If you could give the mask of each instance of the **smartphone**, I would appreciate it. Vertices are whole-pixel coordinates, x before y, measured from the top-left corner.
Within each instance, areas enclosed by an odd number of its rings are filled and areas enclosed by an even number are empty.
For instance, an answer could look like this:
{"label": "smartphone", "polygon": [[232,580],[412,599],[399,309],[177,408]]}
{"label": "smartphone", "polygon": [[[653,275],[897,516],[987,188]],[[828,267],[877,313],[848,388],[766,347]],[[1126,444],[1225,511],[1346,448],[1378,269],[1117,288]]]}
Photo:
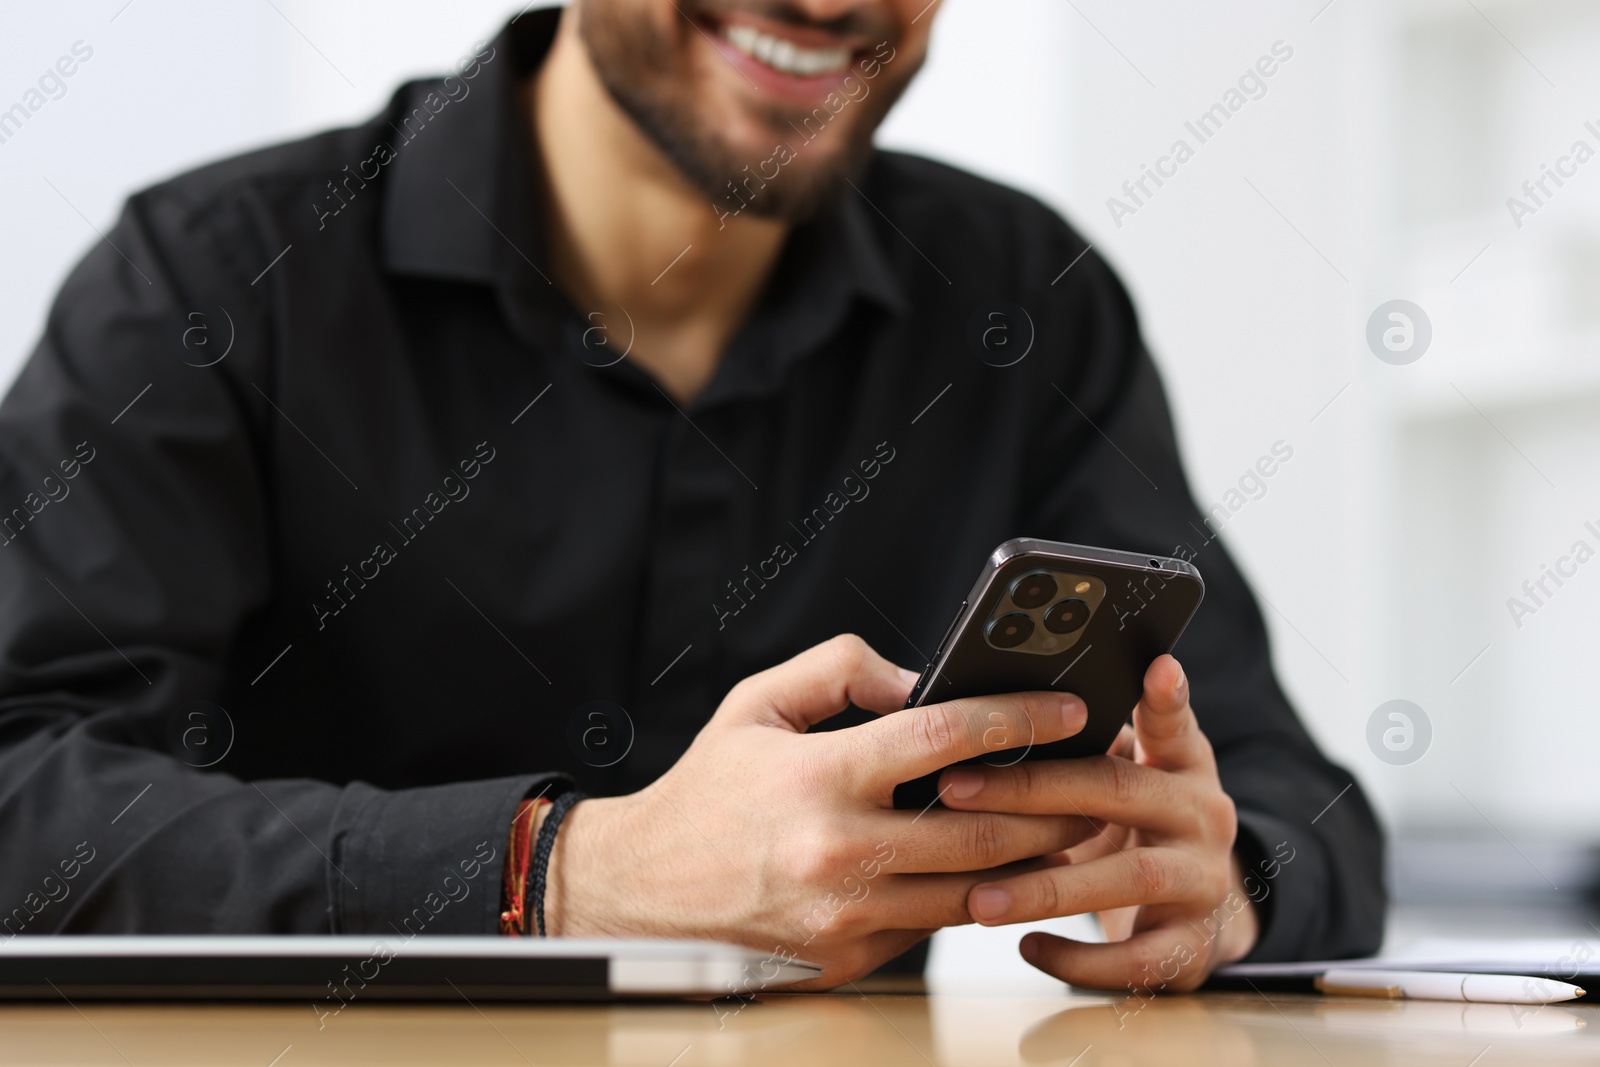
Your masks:
{"label": "smartphone", "polygon": [[[911,693],[907,709],[967,697],[1045,690],[1076,693],[1087,703],[1088,719],[1083,731],[1068,739],[1042,744],[1006,736],[1006,726],[997,723],[991,751],[970,761],[1003,767],[1025,759],[1062,759],[1106,753],[1141,697],[1145,671],[1155,658],[1172,650],[1203,598],[1204,584],[1196,567],[1179,559],[1027,538],[1014,538],[994,549]],[[938,773],[898,785],[894,796],[896,808],[925,808],[936,801]]]}

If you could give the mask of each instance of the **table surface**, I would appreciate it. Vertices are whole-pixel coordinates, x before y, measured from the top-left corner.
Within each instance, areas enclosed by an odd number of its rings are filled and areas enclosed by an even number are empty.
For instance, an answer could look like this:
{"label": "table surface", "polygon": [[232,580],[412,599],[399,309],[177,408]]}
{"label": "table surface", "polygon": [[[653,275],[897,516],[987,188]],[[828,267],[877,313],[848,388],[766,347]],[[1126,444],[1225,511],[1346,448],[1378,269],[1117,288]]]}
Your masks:
{"label": "table surface", "polygon": [[322,1017],[308,1004],[0,1004],[0,1065],[116,1065],[192,1064],[297,1067],[318,1064],[433,1064],[512,1065],[623,1064],[653,1067],[826,1065],[1055,1065],[1079,1067],[1298,1065],[1393,1064],[1451,1067],[1600,1062],[1600,1005],[1515,1008],[1503,1005],[1384,1001],[1278,994],[1206,994],[1139,1000],[1072,993],[906,993],[870,987],[855,993],[763,996],[751,1002],[502,1005],[350,1003],[339,1015]]}

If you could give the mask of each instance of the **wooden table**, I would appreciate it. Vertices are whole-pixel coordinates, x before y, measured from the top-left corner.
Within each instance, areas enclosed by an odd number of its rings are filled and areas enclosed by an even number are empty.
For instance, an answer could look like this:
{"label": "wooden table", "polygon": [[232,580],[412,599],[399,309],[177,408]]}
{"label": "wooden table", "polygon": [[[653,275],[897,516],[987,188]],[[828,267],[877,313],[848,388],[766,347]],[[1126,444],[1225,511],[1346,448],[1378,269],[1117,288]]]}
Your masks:
{"label": "wooden table", "polygon": [[441,1064],[510,1065],[629,1064],[643,1067],[913,1065],[1053,1065],[1077,1067],[1306,1065],[1389,1064],[1488,1067],[1504,1064],[1600,1063],[1600,1007],[1583,1005],[1520,1009],[1494,1005],[1378,1001],[1285,995],[1219,994],[1161,998],[1147,1003],[1103,996],[982,993],[926,995],[870,989],[830,995],[767,995],[754,1002],[520,1006],[353,1003],[339,1015],[319,1020],[310,1004],[0,1004],[0,1065],[248,1065],[254,1067]]}

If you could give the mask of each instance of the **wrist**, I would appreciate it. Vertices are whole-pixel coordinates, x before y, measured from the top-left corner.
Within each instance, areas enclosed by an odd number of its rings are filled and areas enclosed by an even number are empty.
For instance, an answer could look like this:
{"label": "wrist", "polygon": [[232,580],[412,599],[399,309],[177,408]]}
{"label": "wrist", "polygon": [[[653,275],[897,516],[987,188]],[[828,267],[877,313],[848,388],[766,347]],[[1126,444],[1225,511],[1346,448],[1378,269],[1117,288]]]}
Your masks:
{"label": "wrist", "polygon": [[695,822],[675,802],[656,803],[660,784],[638,793],[617,797],[587,798],[572,807],[556,836],[546,880],[545,923],[550,936],[582,937],[689,938],[743,942],[752,930],[768,925],[770,917],[748,903],[748,885]]}
{"label": "wrist", "polygon": [[642,931],[631,928],[624,905],[629,895],[622,883],[626,874],[613,862],[622,843],[612,829],[617,823],[618,806],[626,806],[627,798],[589,798],[576,803],[567,814],[555,837],[546,873],[544,911],[546,936],[621,936]]}

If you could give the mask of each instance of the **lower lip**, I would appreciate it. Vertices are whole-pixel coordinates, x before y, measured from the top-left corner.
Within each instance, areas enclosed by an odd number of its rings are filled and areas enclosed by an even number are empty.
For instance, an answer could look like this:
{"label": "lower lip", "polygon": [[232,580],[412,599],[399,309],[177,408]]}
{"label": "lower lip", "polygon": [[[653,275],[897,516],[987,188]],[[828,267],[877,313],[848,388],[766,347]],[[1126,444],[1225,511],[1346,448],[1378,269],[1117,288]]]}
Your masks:
{"label": "lower lip", "polygon": [[778,71],[743,52],[714,32],[708,29],[705,36],[729,63],[760,91],[782,98],[791,103],[814,105],[821,102],[829,93],[837,90],[852,70],[850,63],[836,71],[814,76],[791,75]]}

